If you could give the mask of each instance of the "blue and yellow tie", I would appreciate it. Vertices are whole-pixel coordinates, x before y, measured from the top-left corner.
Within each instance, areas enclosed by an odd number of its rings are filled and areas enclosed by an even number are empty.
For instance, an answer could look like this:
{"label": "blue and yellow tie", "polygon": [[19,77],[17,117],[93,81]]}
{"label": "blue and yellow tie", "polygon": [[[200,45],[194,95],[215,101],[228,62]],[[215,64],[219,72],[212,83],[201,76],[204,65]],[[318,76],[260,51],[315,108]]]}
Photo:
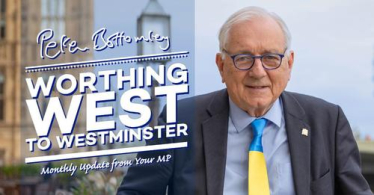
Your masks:
{"label": "blue and yellow tie", "polygon": [[268,178],[265,158],[263,153],[262,140],[263,131],[266,125],[267,121],[266,119],[255,119],[251,124],[253,131],[253,139],[250,145],[249,149],[248,178],[248,195],[270,195],[269,183]]}

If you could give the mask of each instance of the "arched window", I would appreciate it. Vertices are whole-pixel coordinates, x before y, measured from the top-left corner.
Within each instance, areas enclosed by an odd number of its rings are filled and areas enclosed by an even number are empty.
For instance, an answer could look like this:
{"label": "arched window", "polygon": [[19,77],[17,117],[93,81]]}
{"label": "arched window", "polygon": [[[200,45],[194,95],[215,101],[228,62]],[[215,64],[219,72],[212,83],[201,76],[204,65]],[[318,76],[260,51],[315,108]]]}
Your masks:
{"label": "arched window", "polygon": [[41,29],[52,29],[55,33],[53,38],[55,41],[59,41],[62,35],[65,34],[65,0],[41,0]]}

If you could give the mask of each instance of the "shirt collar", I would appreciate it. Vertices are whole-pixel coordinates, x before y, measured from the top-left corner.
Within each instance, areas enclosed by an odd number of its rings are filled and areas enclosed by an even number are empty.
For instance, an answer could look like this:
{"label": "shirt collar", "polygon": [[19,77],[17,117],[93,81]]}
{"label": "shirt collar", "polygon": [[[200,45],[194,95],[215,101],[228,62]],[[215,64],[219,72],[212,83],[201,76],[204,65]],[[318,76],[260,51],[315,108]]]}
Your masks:
{"label": "shirt collar", "polygon": [[[230,112],[230,117],[238,133],[242,131],[252,122],[257,118],[249,115],[243,110],[240,108],[229,98]],[[283,111],[282,104],[279,98],[274,102],[274,103],[268,112],[260,118],[264,118],[270,121],[274,124],[280,129],[283,115]]]}

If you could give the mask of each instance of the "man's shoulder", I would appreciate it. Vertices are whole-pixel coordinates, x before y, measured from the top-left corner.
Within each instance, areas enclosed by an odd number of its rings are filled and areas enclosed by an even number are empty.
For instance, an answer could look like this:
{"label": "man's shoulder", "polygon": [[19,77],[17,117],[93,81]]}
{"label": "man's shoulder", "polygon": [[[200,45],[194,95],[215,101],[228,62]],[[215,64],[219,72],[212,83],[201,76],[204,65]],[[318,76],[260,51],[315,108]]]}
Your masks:
{"label": "man's shoulder", "polygon": [[177,104],[178,108],[178,112],[180,116],[184,116],[193,113],[193,115],[202,119],[211,115],[215,113],[220,113],[224,111],[228,110],[228,95],[226,89],[216,91],[205,94],[199,95],[179,100]]}
{"label": "man's shoulder", "polygon": [[[301,107],[307,114],[312,114],[324,112],[332,112],[330,111],[336,112],[338,107],[337,105],[320,98],[304,94],[294,92],[284,91],[281,96],[284,105],[285,104],[289,103],[293,105],[287,105],[287,108],[292,109]],[[228,106],[228,95],[226,89],[216,91],[212,92],[206,94],[198,95],[180,100],[178,102],[178,109],[185,111],[193,109],[202,111],[208,108],[212,108],[216,111],[222,110]]]}
{"label": "man's shoulder", "polygon": [[[213,102],[217,100],[220,101],[228,101],[228,96],[227,91],[226,89],[222,89],[220,90],[214,91],[209,93],[198,95],[191,97],[179,100],[178,102],[178,106],[189,106],[194,105],[199,107],[199,108],[203,107],[207,107]],[[294,92],[286,91],[284,91],[282,95],[283,99],[289,99],[296,100],[297,103],[301,106],[305,108],[305,107],[322,108],[335,108],[338,106],[337,105],[320,98],[313,96]]]}
{"label": "man's shoulder", "polygon": [[338,105],[332,103],[320,98],[308,95],[292,92],[285,91],[282,95],[283,100],[287,99],[288,102],[290,99],[298,104],[303,108],[306,113],[312,113],[324,111],[332,111],[336,112],[338,109]]}
{"label": "man's shoulder", "polygon": [[185,106],[189,106],[193,104],[200,107],[201,106],[202,106],[206,107],[210,105],[213,100],[217,98],[222,99],[224,99],[227,94],[226,89],[221,89],[223,90],[214,91],[209,93],[198,95],[191,97],[179,100],[178,105]]}

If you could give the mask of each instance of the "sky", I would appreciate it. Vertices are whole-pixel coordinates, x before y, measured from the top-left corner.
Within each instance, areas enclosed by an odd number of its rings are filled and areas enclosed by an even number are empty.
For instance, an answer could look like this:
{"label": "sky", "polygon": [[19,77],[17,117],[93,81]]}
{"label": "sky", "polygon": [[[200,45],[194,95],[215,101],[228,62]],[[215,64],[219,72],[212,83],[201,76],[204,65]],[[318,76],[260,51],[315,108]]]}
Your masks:
{"label": "sky", "polygon": [[[292,48],[295,52],[295,61],[291,79],[286,90],[315,96],[341,106],[354,130],[360,131],[362,137],[369,134],[374,139],[374,86],[373,82],[374,34],[374,1],[368,0],[331,0],[327,1],[317,0],[284,0],[280,1],[272,0],[253,1],[249,0],[203,0],[195,1],[195,10],[192,1],[188,0],[175,1],[171,0],[159,0],[165,11],[172,16],[172,51],[179,51],[189,50],[192,54],[187,63],[190,65],[190,75],[195,84],[191,93],[197,95],[224,88],[215,64],[215,55],[218,50],[218,41],[217,37],[219,28],[230,15],[241,8],[247,6],[258,6],[276,13],[282,17],[290,29],[292,36]],[[94,31],[105,26],[109,32],[122,31],[135,36],[136,19],[149,0],[127,1],[114,0],[108,1],[95,1]],[[136,55],[136,46],[132,45],[94,54],[96,59]]]}

